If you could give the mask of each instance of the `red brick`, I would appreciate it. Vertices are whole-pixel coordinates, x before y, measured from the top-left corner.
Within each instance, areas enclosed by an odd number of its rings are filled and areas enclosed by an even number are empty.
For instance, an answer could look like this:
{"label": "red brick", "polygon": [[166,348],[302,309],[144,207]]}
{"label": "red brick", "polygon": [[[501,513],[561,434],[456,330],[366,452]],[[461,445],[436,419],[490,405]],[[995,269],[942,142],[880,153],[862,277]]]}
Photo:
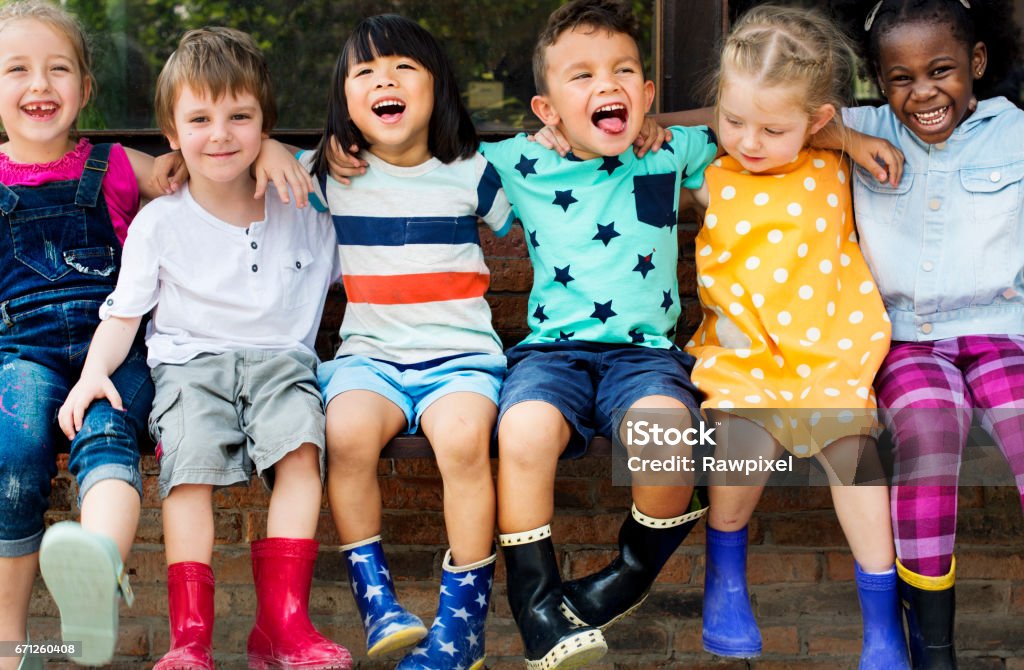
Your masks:
{"label": "red brick", "polygon": [[809,627],[806,632],[807,650],[808,656],[813,657],[823,655],[859,655],[862,643],[862,627],[859,623],[843,624],[838,623],[833,625],[822,625]]}
{"label": "red brick", "polygon": [[623,519],[623,514],[607,514],[573,515],[563,514],[556,516],[552,524],[552,535],[556,543],[589,545],[594,544],[616,544],[618,531]]}
{"label": "red brick", "polygon": [[958,580],[973,579],[1005,580],[1024,581],[1024,558],[1019,551],[1013,551],[1000,549],[976,551],[966,550],[956,552],[957,572],[956,576]]}
{"label": "red brick", "polygon": [[526,258],[527,254],[524,231],[520,225],[514,225],[505,237],[499,238],[488,232],[481,231],[481,247],[488,262],[492,258]]}
{"label": "red brick", "polygon": [[838,552],[827,552],[825,557],[826,563],[826,576],[829,581],[852,581],[854,578],[854,560],[852,554],[848,551],[840,551]]}
{"label": "red brick", "polygon": [[846,547],[846,540],[838,521],[833,512],[809,512],[796,515],[776,516],[765,522],[773,542],[778,545],[808,547],[822,546],[829,547]]}
{"label": "red brick", "polygon": [[750,552],[748,560],[748,580],[750,584],[767,584],[805,582],[816,582],[820,580],[822,571],[819,558],[816,554],[787,552],[765,551]]}
{"label": "red brick", "polygon": [[490,290],[497,292],[528,292],[532,289],[533,275],[532,267],[528,259],[512,259],[502,259],[490,260],[488,264],[491,274]]}
{"label": "red brick", "polygon": [[563,509],[577,509],[590,510],[594,508],[595,497],[594,484],[593,480],[560,478],[556,478],[554,489],[556,507]]}
{"label": "red brick", "polygon": [[792,655],[799,654],[801,650],[799,634],[796,626],[761,626],[763,645],[763,651],[765,655],[780,654],[788,654]]}
{"label": "red brick", "polygon": [[440,477],[428,478],[387,477],[379,481],[384,508],[391,509],[408,509],[438,511],[443,509],[443,498],[442,483]]}

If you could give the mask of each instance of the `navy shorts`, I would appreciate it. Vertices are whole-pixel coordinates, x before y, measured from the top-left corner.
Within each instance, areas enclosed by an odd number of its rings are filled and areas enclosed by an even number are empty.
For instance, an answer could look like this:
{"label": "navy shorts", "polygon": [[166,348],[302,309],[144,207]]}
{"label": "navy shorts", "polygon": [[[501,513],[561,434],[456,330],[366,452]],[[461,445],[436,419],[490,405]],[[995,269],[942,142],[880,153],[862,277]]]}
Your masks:
{"label": "navy shorts", "polygon": [[562,413],[574,432],[562,457],[577,458],[586,453],[587,446],[594,435],[613,436],[623,412],[645,396],[664,395],[677,400],[699,416],[699,393],[690,380],[690,374],[695,358],[680,350],[656,349],[638,346],[589,343],[518,344],[507,351],[508,372],[500,394],[498,425],[507,409],[524,401],[541,401],[553,405]]}

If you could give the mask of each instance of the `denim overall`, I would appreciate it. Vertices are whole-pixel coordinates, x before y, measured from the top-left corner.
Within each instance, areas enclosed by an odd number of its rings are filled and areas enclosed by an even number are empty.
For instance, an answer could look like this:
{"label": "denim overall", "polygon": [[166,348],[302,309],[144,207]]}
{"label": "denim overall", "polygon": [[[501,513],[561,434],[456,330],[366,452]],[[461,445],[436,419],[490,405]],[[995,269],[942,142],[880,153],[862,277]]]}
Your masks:
{"label": "denim overall", "polygon": [[[57,423],[57,413],[80,374],[92,336],[99,322],[98,311],[102,302],[115,287],[120,260],[120,248],[102,192],[102,182],[108,167],[109,145],[94,146],[79,179],[34,186],[0,186],[0,406],[0,557],[16,557],[37,552],[43,533],[43,515],[49,505],[52,478],[57,474],[56,453],[67,442]],[[117,411],[105,400],[95,401],[86,413],[83,426],[70,445],[69,469],[77,478],[81,498],[93,484],[106,479],[124,480],[141,492],[138,445],[154,395],[143,348],[137,341],[126,360],[111,377],[127,411]]]}

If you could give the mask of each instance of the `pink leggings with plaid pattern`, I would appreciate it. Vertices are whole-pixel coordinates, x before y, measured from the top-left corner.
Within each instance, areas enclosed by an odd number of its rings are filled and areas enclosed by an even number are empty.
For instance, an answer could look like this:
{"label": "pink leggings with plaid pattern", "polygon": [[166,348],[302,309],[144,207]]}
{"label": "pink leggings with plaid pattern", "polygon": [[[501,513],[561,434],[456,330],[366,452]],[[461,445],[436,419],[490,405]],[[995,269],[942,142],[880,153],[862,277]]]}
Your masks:
{"label": "pink leggings with plaid pattern", "polygon": [[974,411],[980,412],[981,421],[1008,461],[1024,503],[1024,335],[994,336],[976,335],[929,342],[894,342],[874,382],[881,411],[894,438],[896,463],[891,498],[896,553],[905,567],[924,576],[942,576],[949,572],[956,534],[957,490],[960,463]]}

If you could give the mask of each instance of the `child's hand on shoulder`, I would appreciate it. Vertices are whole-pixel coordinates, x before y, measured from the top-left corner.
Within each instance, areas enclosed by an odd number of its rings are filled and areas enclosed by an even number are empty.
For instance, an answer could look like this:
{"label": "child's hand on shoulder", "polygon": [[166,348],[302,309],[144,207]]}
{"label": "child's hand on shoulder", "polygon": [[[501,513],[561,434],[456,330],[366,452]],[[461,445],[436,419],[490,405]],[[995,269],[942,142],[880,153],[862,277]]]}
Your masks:
{"label": "child's hand on shoulder", "polygon": [[[633,144],[635,153],[638,158],[642,158],[650,150],[657,152],[665,142],[671,140],[672,136],[671,131],[663,128],[651,117],[645,117],[644,123],[639,134]],[[571,149],[569,142],[556,126],[546,125],[534,134],[526,138],[547,148],[558,152],[560,156],[565,157]]]}
{"label": "child's hand on shoulder", "polygon": [[83,375],[70,391],[67,398],[58,413],[58,423],[63,433],[71,440],[82,427],[84,415],[94,400],[107,399],[114,409],[123,411],[124,407],[120,396],[109,376],[101,374],[92,374],[87,371],[83,371]]}
{"label": "child's hand on shoulder", "polygon": [[302,208],[307,205],[309,193],[313,190],[312,180],[308,172],[296,159],[294,149],[272,139],[263,139],[260,152],[253,166],[253,173],[256,180],[254,199],[258,199],[264,196],[269,181],[273,182],[277,188],[278,195],[282,203],[288,204],[289,200],[288,191],[291,190],[295,197],[297,207]]}
{"label": "child's hand on shoulder", "polygon": [[342,184],[349,185],[351,182],[350,178],[365,174],[368,163],[358,157],[359,147],[355,145],[350,146],[347,152],[341,149],[336,138],[331,137],[326,155],[329,167],[329,172],[331,177]]}
{"label": "child's hand on shoulder", "polygon": [[152,174],[149,180],[151,188],[166,195],[172,194],[178,190],[179,186],[187,181],[189,175],[188,170],[180,151],[174,150],[153,158]]}
{"label": "child's hand on shoulder", "polygon": [[869,172],[881,183],[888,183],[894,187],[900,183],[905,159],[902,151],[885,139],[857,133],[851,140],[846,152],[854,162]]}

